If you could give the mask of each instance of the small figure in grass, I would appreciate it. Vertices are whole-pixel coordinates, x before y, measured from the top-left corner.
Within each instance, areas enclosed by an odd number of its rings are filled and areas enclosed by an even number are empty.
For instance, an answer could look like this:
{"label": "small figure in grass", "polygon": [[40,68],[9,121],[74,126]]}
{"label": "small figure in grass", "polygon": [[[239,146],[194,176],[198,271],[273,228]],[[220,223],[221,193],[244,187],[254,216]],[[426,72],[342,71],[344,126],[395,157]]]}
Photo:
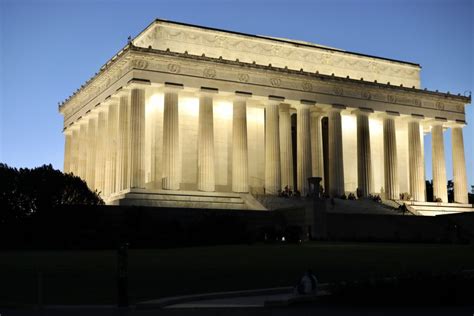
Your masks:
{"label": "small figure in grass", "polygon": [[318,281],[316,277],[313,273],[311,269],[308,269],[302,277],[297,285],[295,289],[295,294],[302,295],[316,295],[317,293],[317,289]]}

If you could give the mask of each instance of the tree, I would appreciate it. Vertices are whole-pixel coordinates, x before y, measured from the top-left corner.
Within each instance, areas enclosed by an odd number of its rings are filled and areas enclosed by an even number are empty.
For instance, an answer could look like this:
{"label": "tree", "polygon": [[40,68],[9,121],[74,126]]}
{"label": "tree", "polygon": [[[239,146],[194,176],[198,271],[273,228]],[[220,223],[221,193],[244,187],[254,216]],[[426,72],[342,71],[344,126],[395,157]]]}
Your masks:
{"label": "tree", "polygon": [[5,223],[31,216],[40,212],[44,212],[54,207],[62,205],[75,205],[79,204],[88,205],[100,205],[105,203],[99,196],[97,192],[92,192],[83,180],[71,174],[65,174],[49,165],[45,165],[33,169],[23,168],[18,169],[10,167],[8,165],[0,163],[0,223]]}

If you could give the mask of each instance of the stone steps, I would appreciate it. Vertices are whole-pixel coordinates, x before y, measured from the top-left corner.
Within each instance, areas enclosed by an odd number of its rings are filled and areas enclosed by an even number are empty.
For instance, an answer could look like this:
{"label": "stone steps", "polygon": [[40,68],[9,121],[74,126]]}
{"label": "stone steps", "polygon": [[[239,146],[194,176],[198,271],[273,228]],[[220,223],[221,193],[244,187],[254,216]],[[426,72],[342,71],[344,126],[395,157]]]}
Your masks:
{"label": "stone steps", "polygon": [[163,207],[193,208],[228,209],[243,210],[247,209],[258,210],[266,210],[249,194],[243,194],[227,192],[210,192],[188,191],[155,190],[143,189],[131,189],[112,196],[106,200],[106,204],[117,205],[135,205],[140,206]]}

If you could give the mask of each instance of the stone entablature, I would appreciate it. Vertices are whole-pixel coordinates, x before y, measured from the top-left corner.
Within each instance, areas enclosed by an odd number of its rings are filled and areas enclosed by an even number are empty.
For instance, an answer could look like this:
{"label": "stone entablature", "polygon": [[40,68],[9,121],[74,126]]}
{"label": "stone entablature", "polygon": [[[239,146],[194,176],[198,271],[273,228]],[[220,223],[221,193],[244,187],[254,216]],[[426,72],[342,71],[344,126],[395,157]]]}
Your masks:
{"label": "stone entablature", "polygon": [[409,87],[420,88],[420,71],[421,67],[417,64],[364,55],[305,42],[238,33],[161,20],[156,20],[132,41],[134,45],[146,48],[150,47],[161,50],[170,50],[176,52],[197,55],[205,54],[206,56],[231,60],[238,60],[249,63],[255,62],[264,65],[271,64],[276,67],[297,70],[302,68],[306,71],[331,75],[332,73],[340,77],[364,78],[369,81],[390,82],[396,85],[402,84]]}
{"label": "stone entablature", "polygon": [[393,111],[408,115],[423,115],[427,118],[443,118],[449,121],[465,122],[464,105],[470,102],[470,98],[466,97],[367,81],[363,79],[342,78],[335,76],[261,65],[201,56],[137,47],[128,44],[123,50],[101,69],[100,73],[60,106],[60,110],[65,116],[64,127],[66,128],[121,87],[125,86],[133,78],[143,78],[162,85],[166,81],[184,83],[186,87],[200,88],[201,83],[194,87],[195,79],[206,80],[211,86],[223,91],[233,92],[239,90],[252,92],[254,96],[282,95],[291,100],[298,101],[302,99],[313,100],[320,104],[342,104],[353,108],[368,107],[380,112]]}

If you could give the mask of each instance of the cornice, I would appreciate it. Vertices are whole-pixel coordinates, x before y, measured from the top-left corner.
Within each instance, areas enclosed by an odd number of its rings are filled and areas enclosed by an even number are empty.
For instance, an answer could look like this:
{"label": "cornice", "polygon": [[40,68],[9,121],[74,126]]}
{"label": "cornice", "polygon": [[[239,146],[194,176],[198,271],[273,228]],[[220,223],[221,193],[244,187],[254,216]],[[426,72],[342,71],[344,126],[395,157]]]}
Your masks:
{"label": "cornice", "polygon": [[[242,62],[238,60],[228,60],[221,58],[208,57],[204,55],[193,55],[186,53],[181,53],[158,49],[137,47],[130,43],[104,65],[99,71],[71,96],[60,104],[59,110],[63,115],[66,111],[66,106],[71,103],[82,103],[87,101],[102,91],[107,87],[107,80],[111,81],[131,69],[142,69],[147,68],[146,56],[165,57],[175,57],[177,61],[197,61],[211,63],[215,65],[224,65],[237,67],[242,70],[246,69],[250,71],[257,70],[262,70],[276,75],[270,79],[270,86],[281,87],[281,80],[292,79],[292,77],[307,78],[302,83],[302,90],[311,92],[313,88],[311,82],[319,83],[337,84],[341,86],[334,89],[333,94],[340,96],[350,96],[358,93],[360,98],[370,100],[378,100],[373,93],[379,91],[398,93],[408,93],[419,98],[430,98],[435,99],[437,110],[444,110],[443,102],[459,102],[466,104],[471,103],[471,97],[456,95],[412,87],[396,86],[389,83],[383,83],[367,81],[362,78],[358,79],[321,74],[317,72],[307,72],[302,69],[298,70],[275,67],[270,64],[266,65]],[[167,71],[171,73],[180,73],[179,63],[169,63]],[[216,76],[215,69],[209,68],[208,72],[203,74],[203,78],[212,78]],[[238,82],[245,83],[249,80],[248,74],[238,73]],[[388,96],[386,102],[397,102],[396,98]],[[419,106],[415,98],[411,102],[413,106]],[[358,91],[349,91],[352,89],[358,89]]]}

